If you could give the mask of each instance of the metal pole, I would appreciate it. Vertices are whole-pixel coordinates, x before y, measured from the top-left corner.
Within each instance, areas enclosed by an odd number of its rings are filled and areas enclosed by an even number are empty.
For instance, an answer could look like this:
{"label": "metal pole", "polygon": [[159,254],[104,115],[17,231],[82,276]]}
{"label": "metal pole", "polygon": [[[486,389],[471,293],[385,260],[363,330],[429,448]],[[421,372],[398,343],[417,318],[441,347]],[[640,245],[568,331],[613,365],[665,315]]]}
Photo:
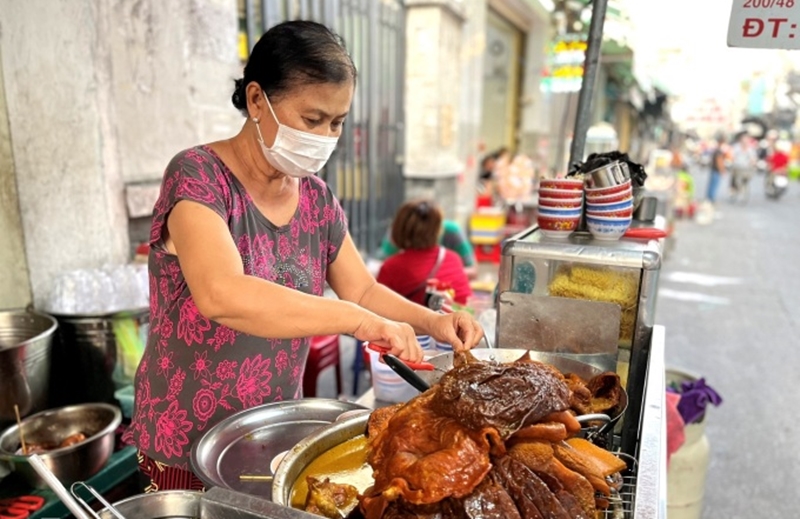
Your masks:
{"label": "metal pole", "polygon": [[602,43],[603,27],[607,8],[608,0],[594,0],[584,67],[584,73],[578,103],[576,121],[570,151],[570,160],[568,168],[573,164],[582,161],[586,142],[586,137],[591,119],[592,103],[599,65]]}
{"label": "metal pole", "polygon": [[380,129],[379,124],[381,116],[380,83],[380,40],[380,0],[369,0],[367,8],[367,14],[369,26],[363,43],[369,46],[367,57],[368,88],[367,109],[367,168],[366,185],[361,187],[368,200],[366,210],[367,230],[366,251],[370,253],[378,249],[379,245],[376,229],[379,224],[378,215],[376,186],[380,174],[378,156],[378,145]]}

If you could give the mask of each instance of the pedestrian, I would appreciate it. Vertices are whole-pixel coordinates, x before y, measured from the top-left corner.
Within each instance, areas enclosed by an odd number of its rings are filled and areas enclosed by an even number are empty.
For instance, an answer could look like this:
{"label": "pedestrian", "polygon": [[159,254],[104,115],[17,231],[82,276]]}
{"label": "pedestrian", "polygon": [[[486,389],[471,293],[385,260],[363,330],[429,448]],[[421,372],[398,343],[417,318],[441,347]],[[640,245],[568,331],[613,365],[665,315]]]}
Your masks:
{"label": "pedestrian", "polygon": [[743,202],[747,200],[749,193],[749,182],[755,172],[758,158],[756,150],[749,136],[746,132],[740,132],[737,136],[731,151],[731,174],[730,197],[732,202],[741,201]]}
{"label": "pedestrian", "polygon": [[[141,473],[148,479],[148,490],[199,489],[203,484],[189,469],[190,448],[207,430],[237,411],[265,403],[302,397],[302,382],[311,336],[346,334],[383,345],[402,358],[419,362],[423,353],[414,335],[428,335],[461,351],[473,347],[483,336],[478,323],[466,313],[438,314],[406,300],[373,279],[348,233],[346,214],[328,186],[315,174],[324,166],[336,146],[350,108],[356,82],[356,69],[340,38],[322,25],[307,21],[290,21],[272,27],[255,45],[231,100],[246,118],[240,132],[232,138],[178,152],[167,167],[154,211],[150,240],[150,329],[145,351],[136,375],[134,413],[125,440],[137,447]],[[339,298],[322,297],[326,281]]]}
{"label": "pedestrian", "polygon": [[458,254],[439,244],[439,236],[442,230],[443,217],[441,209],[432,201],[420,199],[407,202],[398,210],[392,225],[392,241],[401,249],[399,253],[385,260],[376,279],[404,297],[421,305],[426,304],[426,288],[428,280],[435,279],[450,286],[454,292],[454,302],[464,305],[472,294],[468,278],[464,270],[464,266]]}
{"label": "pedestrian", "polygon": [[[453,220],[445,219],[442,224],[442,229],[438,238],[438,243],[448,249],[458,254],[462,261],[464,270],[470,280],[477,277],[478,273],[478,267],[474,249],[464,231],[459,223]],[[401,249],[392,241],[391,227],[387,232],[381,244],[380,253],[380,257],[384,261],[398,253]],[[435,204],[432,200],[428,202]]]}
{"label": "pedestrian", "polygon": [[712,204],[716,203],[718,191],[722,176],[727,173],[724,147],[725,141],[724,135],[718,134],[716,138],[716,142],[711,152],[709,181],[707,187],[706,200]]}

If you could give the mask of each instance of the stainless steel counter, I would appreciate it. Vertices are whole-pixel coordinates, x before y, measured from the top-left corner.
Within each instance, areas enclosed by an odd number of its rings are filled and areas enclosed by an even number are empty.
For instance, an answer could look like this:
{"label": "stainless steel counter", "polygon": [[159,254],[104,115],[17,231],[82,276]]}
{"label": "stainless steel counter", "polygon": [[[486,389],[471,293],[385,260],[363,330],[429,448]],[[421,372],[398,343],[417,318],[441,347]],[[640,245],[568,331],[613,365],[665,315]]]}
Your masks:
{"label": "stainless steel counter", "polygon": [[666,384],[665,379],[665,328],[661,326],[654,326],[652,336],[646,380],[637,457],[638,462],[637,473],[637,481],[634,508],[634,519],[666,519],[667,487],[666,455],[667,451],[665,403]]}

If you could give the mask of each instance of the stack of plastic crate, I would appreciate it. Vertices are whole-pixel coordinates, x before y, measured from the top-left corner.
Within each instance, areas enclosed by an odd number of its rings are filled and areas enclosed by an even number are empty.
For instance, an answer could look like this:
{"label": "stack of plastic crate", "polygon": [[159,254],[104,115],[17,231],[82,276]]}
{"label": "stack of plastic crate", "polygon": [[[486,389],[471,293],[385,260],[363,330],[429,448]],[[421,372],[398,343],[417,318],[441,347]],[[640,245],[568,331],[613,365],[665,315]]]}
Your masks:
{"label": "stack of plastic crate", "polygon": [[482,262],[490,262],[499,264],[501,257],[501,244],[505,236],[506,218],[506,214],[502,209],[494,208],[480,208],[470,218],[469,232],[470,240],[474,247],[477,261]]}

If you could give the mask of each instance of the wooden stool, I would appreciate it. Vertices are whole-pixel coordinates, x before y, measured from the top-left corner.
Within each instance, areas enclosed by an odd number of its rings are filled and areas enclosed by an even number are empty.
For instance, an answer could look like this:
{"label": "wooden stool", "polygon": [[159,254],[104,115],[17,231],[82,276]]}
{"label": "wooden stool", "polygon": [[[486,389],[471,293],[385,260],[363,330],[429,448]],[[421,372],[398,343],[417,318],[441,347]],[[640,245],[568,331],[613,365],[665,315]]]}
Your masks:
{"label": "wooden stool", "polygon": [[317,383],[320,373],[327,368],[333,366],[335,370],[337,398],[341,392],[342,385],[340,369],[340,344],[339,335],[324,336],[312,337],[303,380],[303,397],[312,397],[316,396]]}

